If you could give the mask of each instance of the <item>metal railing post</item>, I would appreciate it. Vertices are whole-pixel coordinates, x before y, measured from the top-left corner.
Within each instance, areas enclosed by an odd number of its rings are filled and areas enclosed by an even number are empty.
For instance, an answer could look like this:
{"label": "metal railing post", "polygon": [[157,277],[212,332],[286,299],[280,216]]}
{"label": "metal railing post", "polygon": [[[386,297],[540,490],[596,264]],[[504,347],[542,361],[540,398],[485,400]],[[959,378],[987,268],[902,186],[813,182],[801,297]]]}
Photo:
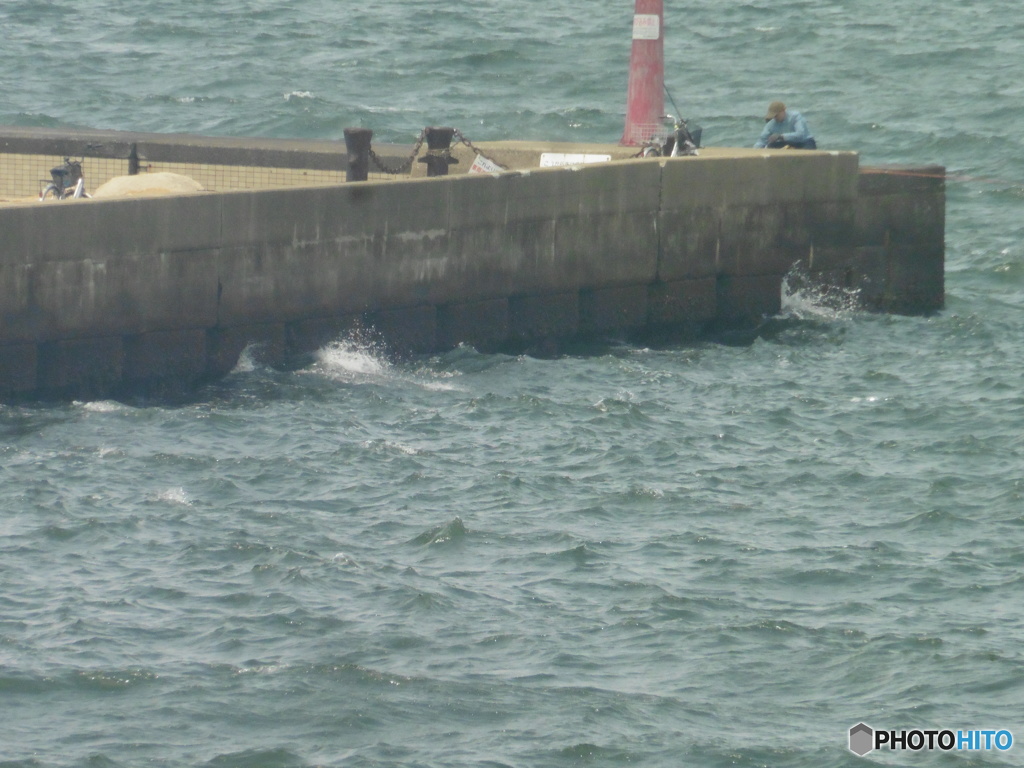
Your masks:
{"label": "metal railing post", "polygon": [[449,165],[460,162],[451,156],[450,151],[455,129],[448,127],[429,127],[424,130],[428,148],[426,155],[417,161],[427,164],[427,177],[447,176]]}
{"label": "metal railing post", "polygon": [[345,181],[351,182],[356,181],[366,181],[368,177],[371,142],[373,131],[365,128],[345,128],[344,133],[348,155],[348,167]]}

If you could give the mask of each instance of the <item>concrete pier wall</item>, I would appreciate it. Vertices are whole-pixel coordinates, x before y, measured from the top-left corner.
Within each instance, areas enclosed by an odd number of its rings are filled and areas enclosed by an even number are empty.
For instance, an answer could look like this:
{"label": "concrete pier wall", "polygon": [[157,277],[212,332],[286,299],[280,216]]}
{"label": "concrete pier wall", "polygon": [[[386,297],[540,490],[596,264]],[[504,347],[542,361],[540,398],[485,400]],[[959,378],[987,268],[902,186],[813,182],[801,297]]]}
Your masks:
{"label": "concrete pier wall", "polygon": [[467,343],[482,349],[549,349],[555,341],[576,337],[673,331],[699,333],[712,325],[751,326],[779,310],[782,278],[795,266],[829,283],[860,291],[866,307],[886,311],[926,313],[943,307],[944,189],[942,168],[859,169],[856,153],[738,151],[692,158],[629,160],[567,168],[138,199],[95,200],[0,207],[0,396],[95,397],[191,385],[229,373],[245,346],[257,342],[264,359],[273,365],[338,338],[354,328],[371,329],[398,353],[427,353]]}

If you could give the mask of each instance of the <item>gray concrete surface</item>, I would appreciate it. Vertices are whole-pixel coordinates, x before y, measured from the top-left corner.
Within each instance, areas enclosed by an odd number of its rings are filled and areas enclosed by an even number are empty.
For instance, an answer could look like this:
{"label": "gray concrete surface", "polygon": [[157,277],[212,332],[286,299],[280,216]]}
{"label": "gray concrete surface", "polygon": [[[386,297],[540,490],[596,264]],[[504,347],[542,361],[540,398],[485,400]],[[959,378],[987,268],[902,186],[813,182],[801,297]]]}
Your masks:
{"label": "gray concrete surface", "polygon": [[[480,145],[487,153],[519,171],[155,198],[10,205],[0,210],[0,397],[104,396],[190,387],[229,372],[246,344],[257,342],[270,363],[281,364],[356,327],[372,329],[397,353],[429,353],[467,342],[483,349],[553,350],[565,339],[616,334],[697,333],[721,326],[752,327],[779,309],[782,278],[797,265],[811,277],[859,292],[866,308],[922,314],[943,308],[944,170],[936,167],[859,169],[856,153],[707,149],[695,158],[630,159],[633,147],[508,143]],[[609,163],[539,169],[541,151],[607,151],[621,158]]]}

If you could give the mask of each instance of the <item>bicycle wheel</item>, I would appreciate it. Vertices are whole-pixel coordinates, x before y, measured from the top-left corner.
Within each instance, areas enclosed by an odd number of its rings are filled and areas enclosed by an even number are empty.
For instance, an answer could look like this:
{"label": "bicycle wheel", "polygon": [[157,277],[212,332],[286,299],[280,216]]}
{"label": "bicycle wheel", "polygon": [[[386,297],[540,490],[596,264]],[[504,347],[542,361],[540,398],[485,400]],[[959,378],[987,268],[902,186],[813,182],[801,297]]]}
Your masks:
{"label": "bicycle wheel", "polygon": [[40,200],[62,200],[60,192],[56,186],[51,183],[46,186],[40,194]]}

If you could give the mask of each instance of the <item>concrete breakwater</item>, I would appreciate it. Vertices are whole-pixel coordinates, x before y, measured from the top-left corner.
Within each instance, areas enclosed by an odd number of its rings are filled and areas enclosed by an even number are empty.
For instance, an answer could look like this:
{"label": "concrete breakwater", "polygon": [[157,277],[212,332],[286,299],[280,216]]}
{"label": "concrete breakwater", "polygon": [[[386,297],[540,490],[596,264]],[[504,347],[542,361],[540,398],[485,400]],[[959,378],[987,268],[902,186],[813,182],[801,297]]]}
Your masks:
{"label": "concrete breakwater", "polygon": [[799,152],[706,148],[699,157],[629,159],[621,147],[589,146],[587,152],[613,154],[612,162],[538,169],[541,151],[580,151],[579,147],[516,143],[483,143],[478,147],[513,170],[499,173],[465,174],[471,160],[452,167],[451,176],[208,192],[170,197],[13,204],[0,207],[0,397],[99,397],[190,386],[228,374],[246,346],[254,343],[265,362],[278,365],[360,328],[371,329],[396,353],[429,353],[467,343],[483,350],[547,348],[554,340],[667,331],[699,334],[711,326],[751,327],[779,310],[782,278],[795,267],[823,283],[857,290],[864,307],[883,311],[925,313],[943,308],[944,172],[942,168],[861,168],[853,152]]}

